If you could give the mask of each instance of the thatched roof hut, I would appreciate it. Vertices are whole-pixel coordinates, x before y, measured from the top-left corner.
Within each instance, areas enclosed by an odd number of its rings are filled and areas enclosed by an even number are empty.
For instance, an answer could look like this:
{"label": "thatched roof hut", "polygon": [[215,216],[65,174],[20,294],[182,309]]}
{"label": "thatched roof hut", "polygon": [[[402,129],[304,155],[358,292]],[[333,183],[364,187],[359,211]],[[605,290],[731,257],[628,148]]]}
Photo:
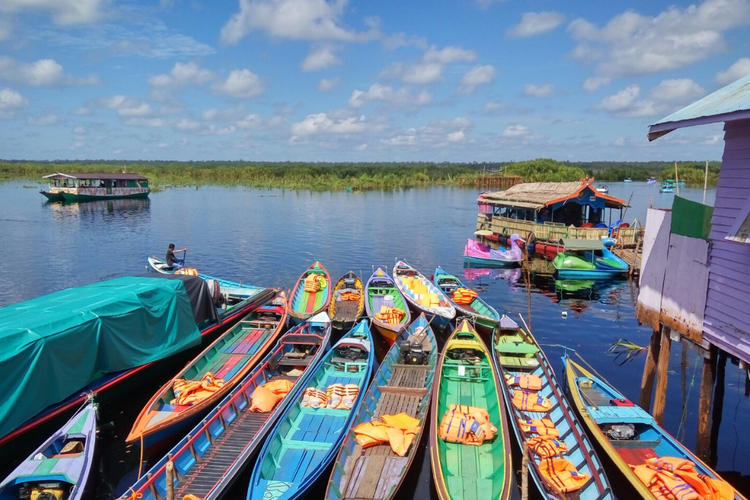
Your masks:
{"label": "thatched roof hut", "polygon": [[592,184],[595,178],[588,178],[573,182],[543,182],[518,184],[504,191],[484,193],[477,200],[479,204],[525,208],[535,210],[539,210],[545,207],[550,207],[561,203],[572,202],[583,205],[603,205],[607,208],[623,208],[627,206],[627,201],[600,193]]}

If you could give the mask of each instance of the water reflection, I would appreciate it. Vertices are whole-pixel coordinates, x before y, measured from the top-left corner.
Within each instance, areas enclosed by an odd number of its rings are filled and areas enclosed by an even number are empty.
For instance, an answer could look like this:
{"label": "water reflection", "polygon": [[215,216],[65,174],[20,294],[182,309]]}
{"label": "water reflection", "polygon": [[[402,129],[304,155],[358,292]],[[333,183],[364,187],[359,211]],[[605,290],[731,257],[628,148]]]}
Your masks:
{"label": "water reflection", "polygon": [[147,220],[150,214],[150,206],[151,200],[148,198],[144,199],[128,199],[96,200],[84,202],[74,202],[70,203],[62,202],[52,202],[48,201],[44,203],[44,207],[52,213],[55,220],[72,219],[96,219],[100,218],[104,220],[115,218],[123,218],[137,220]]}

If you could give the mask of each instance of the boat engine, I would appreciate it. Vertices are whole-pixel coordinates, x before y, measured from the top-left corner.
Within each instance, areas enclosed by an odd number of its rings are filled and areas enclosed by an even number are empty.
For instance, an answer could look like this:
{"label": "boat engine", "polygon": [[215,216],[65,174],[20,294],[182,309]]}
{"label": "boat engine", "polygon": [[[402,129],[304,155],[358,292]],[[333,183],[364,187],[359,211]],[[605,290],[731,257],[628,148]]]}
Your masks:
{"label": "boat engine", "polygon": [[407,340],[399,342],[399,350],[403,364],[410,365],[423,365],[427,364],[427,354],[424,350],[421,343],[414,343]]}
{"label": "boat engine", "polygon": [[345,359],[354,361],[358,359],[362,358],[362,351],[360,348],[353,346],[345,346],[338,348],[338,356]]}
{"label": "boat engine", "polygon": [[214,279],[207,279],[206,281],[211,298],[215,307],[221,308],[223,303],[225,303],[225,297],[221,292],[220,285],[218,281]]}
{"label": "boat engine", "polygon": [[602,430],[607,437],[613,440],[631,440],[636,438],[635,426],[632,424],[612,424],[608,425],[602,426]]}

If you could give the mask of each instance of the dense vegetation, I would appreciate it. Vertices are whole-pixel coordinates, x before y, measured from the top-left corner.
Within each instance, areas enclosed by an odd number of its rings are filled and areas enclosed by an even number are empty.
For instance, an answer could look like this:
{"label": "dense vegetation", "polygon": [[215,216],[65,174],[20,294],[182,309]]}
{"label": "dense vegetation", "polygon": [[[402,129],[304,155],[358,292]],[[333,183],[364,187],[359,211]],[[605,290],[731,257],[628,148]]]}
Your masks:
{"label": "dense vegetation", "polygon": [[[128,172],[136,172],[149,177],[153,189],[157,190],[172,186],[201,185],[242,185],[246,186],[321,190],[402,188],[436,185],[472,186],[481,184],[482,177],[511,175],[518,176],[525,182],[554,182],[575,181],[587,175],[594,176],[600,181],[643,180],[653,176],[660,180],[675,177],[673,164],[665,162],[583,162],[575,163],[544,159],[538,159],[511,163],[442,163],[420,162],[388,163],[313,163],[291,162],[176,162],[150,161],[126,162],[100,161],[42,162],[20,161],[0,161],[0,181],[15,180],[31,180],[39,182],[44,175],[57,171],[68,172],[118,172],[126,168]],[[703,185],[704,164],[700,162],[679,162],[677,175],[689,184]],[[709,183],[715,184],[718,177],[720,162],[711,162],[709,172]]]}

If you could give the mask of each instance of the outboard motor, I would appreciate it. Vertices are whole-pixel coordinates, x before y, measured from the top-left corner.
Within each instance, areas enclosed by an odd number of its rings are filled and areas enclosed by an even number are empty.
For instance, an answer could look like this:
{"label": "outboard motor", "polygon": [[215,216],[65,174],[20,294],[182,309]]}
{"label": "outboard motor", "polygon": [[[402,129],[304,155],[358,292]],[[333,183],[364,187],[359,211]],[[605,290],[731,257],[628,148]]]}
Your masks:
{"label": "outboard motor", "polygon": [[399,342],[399,350],[403,364],[410,365],[423,365],[427,364],[427,354],[424,350],[421,343],[413,343],[407,340]]}
{"label": "outboard motor", "polygon": [[220,285],[218,281],[214,279],[208,279],[206,281],[211,298],[213,303],[215,307],[220,308],[225,300],[223,295],[221,293]]}

